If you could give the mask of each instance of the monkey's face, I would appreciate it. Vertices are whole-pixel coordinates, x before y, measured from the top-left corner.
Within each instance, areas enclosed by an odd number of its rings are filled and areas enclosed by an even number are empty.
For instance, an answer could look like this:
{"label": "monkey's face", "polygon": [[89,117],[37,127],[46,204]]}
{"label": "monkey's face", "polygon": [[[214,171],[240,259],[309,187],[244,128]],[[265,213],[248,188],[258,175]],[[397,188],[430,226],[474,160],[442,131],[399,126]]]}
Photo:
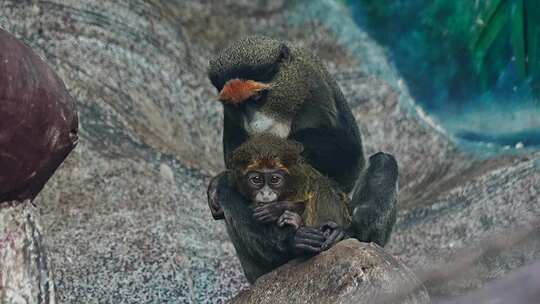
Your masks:
{"label": "monkey's face", "polygon": [[286,172],[278,169],[268,169],[264,168],[259,170],[248,171],[245,176],[247,187],[250,191],[252,201],[258,204],[265,203],[269,203],[277,201],[285,184],[286,178]]}
{"label": "monkey's face", "polygon": [[306,72],[306,65],[304,61],[295,59],[296,48],[283,41],[261,36],[249,36],[234,42],[210,60],[208,74],[212,83],[219,93],[219,100],[226,104],[236,106],[231,108],[242,112],[247,108],[243,105],[249,105],[271,118],[289,121],[300,107],[304,100],[308,100],[313,90],[310,85],[322,85],[314,73]]}

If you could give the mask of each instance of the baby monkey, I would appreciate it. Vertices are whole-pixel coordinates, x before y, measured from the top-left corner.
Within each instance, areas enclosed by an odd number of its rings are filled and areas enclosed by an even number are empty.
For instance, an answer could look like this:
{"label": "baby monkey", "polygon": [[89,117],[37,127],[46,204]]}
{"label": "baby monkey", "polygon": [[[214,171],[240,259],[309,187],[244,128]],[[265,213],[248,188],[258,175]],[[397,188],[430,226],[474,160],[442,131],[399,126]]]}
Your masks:
{"label": "baby monkey", "polygon": [[344,193],[340,191],[336,184],[305,162],[301,155],[303,148],[301,144],[293,141],[286,140],[270,134],[265,134],[252,137],[232,153],[232,182],[241,194],[252,203],[254,212],[253,217],[261,223],[275,223],[282,227],[286,225],[294,226],[295,230],[305,226],[321,229],[326,239],[322,243],[312,242],[312,246],[306,246],[306,241],[302,239],[303,249],[313,252],[327,249],[345,237],[345,227],[349,226],[351,221],[348,198]]}

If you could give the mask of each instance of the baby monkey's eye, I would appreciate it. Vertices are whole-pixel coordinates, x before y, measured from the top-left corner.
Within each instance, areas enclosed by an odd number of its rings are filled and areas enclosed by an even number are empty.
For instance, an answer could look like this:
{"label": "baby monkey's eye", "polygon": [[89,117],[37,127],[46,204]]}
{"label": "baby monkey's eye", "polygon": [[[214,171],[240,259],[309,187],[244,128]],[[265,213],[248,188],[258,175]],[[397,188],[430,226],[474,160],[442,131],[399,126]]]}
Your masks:
{"label": "baby monkey's eye", "polygon": [[248,176],[248,180],[253,184],[258,185],[264,183],[264,180],[262,176],[258,174],[251,174]]}
{"label": "baby monkey's eye", "polygon": [[274,185],[278,185],[282,183],[283,179],[280,175],[272,175],[271,178],[270,182]]}

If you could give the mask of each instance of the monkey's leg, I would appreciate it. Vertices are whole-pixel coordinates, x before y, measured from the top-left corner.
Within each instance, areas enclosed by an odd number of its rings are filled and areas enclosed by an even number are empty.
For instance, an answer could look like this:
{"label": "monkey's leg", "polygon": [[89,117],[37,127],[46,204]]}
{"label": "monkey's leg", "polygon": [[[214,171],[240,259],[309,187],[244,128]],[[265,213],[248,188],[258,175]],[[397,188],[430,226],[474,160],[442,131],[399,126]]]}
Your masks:
{"label": "monkey's leg", "polygon": [[352,213],[352,223],[350,229],[350,235],[361,241],[368,242],[374,242],[381,246],[386,244],[396,220],[397,210],[397,201],[398,165],[393,155],[380,152],[373,155],[369,158],[369,165],[362,186],[356,190],[351,201]]}
{"label": "monkey's leg", "polygon": [[212,215],[215,220],[220,220],[225,218],[219,199],[219,193],[218,189],[220,184],[221,179],[225,177],[226,170],[212,178],[208,187],[207,192],[208,204]]}

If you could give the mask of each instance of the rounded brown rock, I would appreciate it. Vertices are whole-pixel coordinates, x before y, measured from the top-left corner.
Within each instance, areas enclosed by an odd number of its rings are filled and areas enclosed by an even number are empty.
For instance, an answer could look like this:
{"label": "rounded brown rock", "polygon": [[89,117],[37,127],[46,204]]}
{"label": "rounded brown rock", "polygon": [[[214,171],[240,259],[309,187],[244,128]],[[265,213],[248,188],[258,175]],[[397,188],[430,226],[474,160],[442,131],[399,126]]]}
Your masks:
{"label": "rounded brown rock", "polygon": [[430,303],[430,297],[425,287],[415,274],[396,258],[374,243],[362,243],[354,239],[348,239],[337,244],[333,247],[307,260],[294,260],[258,278],[253,285],[241,292],[231,300],[229,304],[255,304],[278,303],[303,304],[309,303],[320,304],[340,303],[345,304],[381,303],[422,304]]}
{"label": "rounded brown rock", "polygon": [[0,203],[8,201],[22,201],[26,199],[32,199],[37,195],[54,172],[78,142],[78,118],[74,100],[69,94],[63,82],[47,64],[29,47],[17,40],[14,36],[0,28]]}

